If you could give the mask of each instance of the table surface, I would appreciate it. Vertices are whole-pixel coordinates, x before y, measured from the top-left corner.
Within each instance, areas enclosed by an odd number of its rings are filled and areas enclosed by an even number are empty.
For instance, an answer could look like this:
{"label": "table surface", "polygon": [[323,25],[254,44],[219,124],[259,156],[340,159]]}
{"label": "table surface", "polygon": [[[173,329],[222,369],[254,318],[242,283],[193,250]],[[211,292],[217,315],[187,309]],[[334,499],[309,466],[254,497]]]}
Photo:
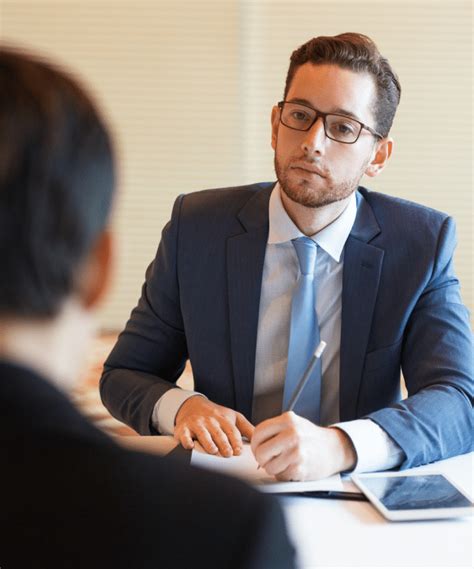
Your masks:
{"label": "table surface", "polygon": [[[398,567],[472,567],[473,556],[472,547],[472,537],[473,523],[472,518],[402,522],[390,522],[383,518],[373,506],[366,502],[300,499],[283,499],[290,534],[300,555],[301,565],[306,569],[314,567],[379,567],[383,566]],[[473,453],[417,468],[418,471],[442,472],[472,496],[472,477]]]}
{"label": "table surface", "polygon": [[[303,569],[330,567],[473,567],[473,518],[402,522],[388,522],[367,502],[287,497],[279,499],[284,509],[290,535],[298,553],[299,566]],[[411,470],[444,473],[473,497],[473,468],[474,452]],[[161,454],[169,453],[177,444],[172,437],[116,437],[121,444],[132,449]],[[344,481],[345,489],[353,489],[351,481]]]}

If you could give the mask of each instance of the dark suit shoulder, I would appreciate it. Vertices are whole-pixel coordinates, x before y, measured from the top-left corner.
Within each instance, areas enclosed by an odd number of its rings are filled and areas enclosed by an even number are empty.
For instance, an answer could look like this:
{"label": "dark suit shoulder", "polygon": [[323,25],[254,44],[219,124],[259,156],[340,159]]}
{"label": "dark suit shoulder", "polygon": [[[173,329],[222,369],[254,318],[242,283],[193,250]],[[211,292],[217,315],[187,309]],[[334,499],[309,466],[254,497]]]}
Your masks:
{"label": "dark suit shoulder", "polygon": [[285,569],[293,567],[293,549],[287,537],[285,523],[281,509],[273,498],[260,493],[237,480],[226,476],[218,476],[198,468],[186,467],[174,459],[99,445],[94,448],[88,444],[77,457],[77,447],[74,459],[76,465],[80,458],[83,465],[75,475],[78,485],[82,484],[85,502],[95,510],[99,504],[102,512],[98,517],[102,526],[102,546],[108,543],[113,548],[118,533],[128,537],[122,542],[121,557],[127,555],[128,559],[138,558],[146,553],[146,557],[161,567],[193,567],[197,569],[206,569],[210,566],[249,569],[270,567]]}
{"label": "dark suit shoulder", "polygon": [[371,243],[382,246],[387,252],[391,250],[402,259],[410,251],[412,255],[418,255],[420,259],[425,258],[432,262],[439,251],[439,248],[447,244],[446,255],[450,256],[456,241],[455,221],[447,214],[434,209],[411,201],[377,192],[373,192],[363,188],[358,189],[368,205],[379,227],[380,231]]}
{"label": "dark suit shoulder", "polygon": [[388,219],[395,215],[396,219],[403,217],[411,220],[416,219],[423,222],[442,224],[449,216],[448,214],[418,203],[398,197],[370,190],[363,187],[359,187],[359,191],[374,211],[377,217],[381,216]]}
{"label": "dark suit shoulder", "polygon": [[[211,561],[213,566],[219,567],[288,569],[293,566],[293,549],[287,538],[285,524],[281,509],[272,497],[258,492],[238,480],[225,476],[217,476],[212,473],[193,467],[183,468],[182,464],[170,458],[159,458],[148,454],[127,451],[117,454],[115,467],[111,471],[112,480],[121,469],[124,477],[124,484],[128,488],[130,505],[141,503],[146,515],[154,518],[153,533],[158,531],[163,544],[176,542],[176,526],[180,529],[180,534],[186,537],[186,548],[175,547],[173,555],[177,568],[189,564],[189,552],[194,550],[193,567],[207,567]],[[203,546],[206,542],[214,544],[212,557],[203,551],[208,548]]]}
{"label": "dark suit shoulder", "polygon": [[16,561],[12,567],[29,566],[33,559],[38,567],[87,567],[92,557],[101,566],[121,568],[139,567],[143,569],[157,567],[206,569],[210,566],[249,569],[271,567],[285,569],[293,567],[293,549],[287,537],[284,519],[280,507],[270,498],[236,480],[179,464],[175,460],[125,450],[113,444],[62,437],[58,434],[30,445],[23,439],[16,441],[22,452],[7,452],[15,467],[6,468],[4,483],[9,492],[2,495],[3,522],[0,515],[0,528],[9,545],[2,552],[4,563]]}
{"label": "dark suit shoulder", "polygon": [[[11,413],[0,416],[0,436],[3,456],[0,525],[2,537],[2,563],[9,567],[35,567],[52,569],[68,567],[163,568],[191,567],[206,569],[210,566],[234,568],[293,567],[293,552],[287,537],[282,513],[276,503],[238,481],[182,465],[172,459],[125,450],[86,421],[51,384],[27,369],[0,362],[0,400]],[[262,544],[274,543],[281,553],[282,564],[273,564],[273,551],[261,551]],[[260,558],[265,561],[256,565],[254,561]]]}
{"label": "dark suit shoulder", "polygon": [[182,202],[181,209],[182,215],[191,216],[214,216],[227,213],[235,215],[253,196],[259,192],[266,191],[269,193],[276,182],[263,182],[248,185],[222,188],[210,189],[189,193],[181,196]]}

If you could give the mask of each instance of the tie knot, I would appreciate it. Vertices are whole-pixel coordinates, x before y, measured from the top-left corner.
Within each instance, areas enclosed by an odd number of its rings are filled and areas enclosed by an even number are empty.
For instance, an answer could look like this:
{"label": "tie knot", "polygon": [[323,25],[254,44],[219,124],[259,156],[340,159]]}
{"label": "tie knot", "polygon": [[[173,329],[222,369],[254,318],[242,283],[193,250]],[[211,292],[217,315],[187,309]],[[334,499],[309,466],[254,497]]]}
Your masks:
{"label": "tie knot", "polygon": [[315,265],[317,250],[317,245],[313,240],[307,237],[300,237],[292,241],[298,257],[301,273],[304,275],[313,275]]}

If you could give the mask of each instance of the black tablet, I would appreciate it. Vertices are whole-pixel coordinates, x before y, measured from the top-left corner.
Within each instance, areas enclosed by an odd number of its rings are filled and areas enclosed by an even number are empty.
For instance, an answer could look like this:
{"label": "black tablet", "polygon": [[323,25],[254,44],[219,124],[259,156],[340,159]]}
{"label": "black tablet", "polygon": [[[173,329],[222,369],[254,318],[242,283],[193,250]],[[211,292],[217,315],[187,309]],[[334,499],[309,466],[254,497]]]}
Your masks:
{"label": "black tablet", "polygon": [[372,504],[388,519],[394,521],[446,518],[473,515],[473,504],[470,498],[459,488],[441,473],[412,473],[388,472],[386,473],[377,473],[353,475],[352,480],[367,497]]}

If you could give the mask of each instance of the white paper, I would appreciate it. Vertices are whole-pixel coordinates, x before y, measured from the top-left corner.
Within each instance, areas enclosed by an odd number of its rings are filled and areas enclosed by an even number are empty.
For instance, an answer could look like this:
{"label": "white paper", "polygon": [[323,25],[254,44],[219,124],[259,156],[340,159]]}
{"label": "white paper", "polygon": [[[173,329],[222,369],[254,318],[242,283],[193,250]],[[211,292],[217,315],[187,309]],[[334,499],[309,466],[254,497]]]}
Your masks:
{"label": "white paper", "polygon": [[256,486],[262,491],[275,493],[323,490],[343,490],[343,486],[340,475],[335,475],[325,479],[316,481],[292,482],[279,482],[273,476],[269,476],[263,468],[258,469],[258,464],[254,457],[249,444],[245,444],[242,450],[242,454],[238,456],[225,457],[207,454],[198,443],[195,443],[195,447],[192,452],[191,461],[192,465],[238,477]]}

